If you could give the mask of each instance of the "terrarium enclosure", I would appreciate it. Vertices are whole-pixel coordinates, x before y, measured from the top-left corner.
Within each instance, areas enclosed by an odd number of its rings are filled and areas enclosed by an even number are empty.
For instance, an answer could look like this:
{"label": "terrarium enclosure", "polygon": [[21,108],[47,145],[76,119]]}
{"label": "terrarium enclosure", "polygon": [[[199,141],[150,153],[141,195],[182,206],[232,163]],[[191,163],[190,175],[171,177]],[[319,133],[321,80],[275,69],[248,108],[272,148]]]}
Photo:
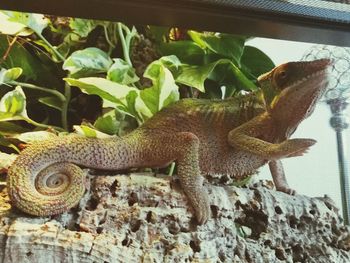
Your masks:
{"label": "terrarium enclosure", "polygon": [[[0,5],[0,209],[0,262],[284,262],[350,262],[350,214],[348,126],[347,110],[350,82],[350,5],[348,1],[295,0],[253,1],[92,1],[28,2],[19,4],[13,1],[1,0]],[[279,146],[289,139],[310,138],[307,145],[292,153],[262,161],[265,165],[255,171],[255,166],[261,166],[253,143],[242,150],[227,126],[228,113],[236,123],[233,128],[252,127],[246,131],[252,137]],[[272,110],[299,85],[300,89],[324,86],[322,99],[311,93],[284,101],[291,104],[289,109],[281,105],[282,117],[278,123],[260,125],[259,116],[273,116]],[[322,60],[315,67],[305,63],[301,72],[291,66],[272,71],[277,66],[292,61],[310,61],[319,59],[332,59],[329,63]],[[204,189],[209,211],[203,210],[202,199],[195,199],[199,189]],[[293,120],[307,106],[312,113],[307,119]],[[288,81],[278,82],[275,76],[286,68]],[[226,149],[234,151],[231,164],[226,164]],[[280,164],[280,157],[289,186],[285,186]],[[273,138],[283,129],[287,130],[283,138]],[[213,173],[205,173],[208,166],[218,167]],[[263,130],[256,138],[249,132]],[[65,161],[71,161],[81,167],[66,165]],[[268,152],[270,144],[264,144],[263,152]],[[180,129],[183,136],[172,136]],[[183,179],[191,173],[193,180]]]}

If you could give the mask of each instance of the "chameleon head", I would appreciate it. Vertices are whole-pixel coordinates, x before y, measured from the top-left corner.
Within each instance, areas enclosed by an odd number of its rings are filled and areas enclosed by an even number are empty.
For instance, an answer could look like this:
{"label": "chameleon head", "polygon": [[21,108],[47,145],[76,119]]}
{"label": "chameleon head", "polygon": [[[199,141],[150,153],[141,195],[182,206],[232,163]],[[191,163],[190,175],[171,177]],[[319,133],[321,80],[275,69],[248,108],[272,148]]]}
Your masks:
{"label": "chameleon head", "polygon": [[[321,98],[327,88],[328,80],[328,67],[332,64],[330,59],[322,59],[313,61],[291,62],[280,65],[269,72],[259,77],[258,81],[263,87],[269,86],[271,90],[267,95],[266,103],[269,103],[268,108],[269,113],[273,119],[281,123],[288,122],[288,125],[295,128],[301,121],[310,116],[314,109],[317,101]],[[264,87],[263,89],[264,96],[265,96]]]}

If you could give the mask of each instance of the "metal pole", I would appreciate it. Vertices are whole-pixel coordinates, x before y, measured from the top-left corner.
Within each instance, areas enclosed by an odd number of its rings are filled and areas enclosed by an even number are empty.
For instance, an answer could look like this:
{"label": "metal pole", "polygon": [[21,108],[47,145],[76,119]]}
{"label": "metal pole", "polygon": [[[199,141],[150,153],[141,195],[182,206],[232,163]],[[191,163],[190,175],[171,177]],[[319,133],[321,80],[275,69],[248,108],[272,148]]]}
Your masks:
{"label": "metal pole", "polygon": [[350,190],[349,173],[348,164],[346,159],[345,156],[343,135],[342,131],[336,131],[337,144],[338,156],[338,160],[340,179],[341,191],[342,203],[343,213],[344,223],[349,226],[350,214]]}
{"label": "metal pole", "polygon": [[330,124],[336,132],[337,143],[338,161],[340,180],[341,194],[343,215],[345,225],[350,225],[350,186],[348,160],[346,152],[348,152],[343,148],[347,145],[344,142],[343,133],[342,131],[348,128],[349,124],[346,115],[343,113],[348,105],[346,98],[341,96],[336,98],[327,100],[327,102],[330,106],[332,114],[332,116],[330,119]]}

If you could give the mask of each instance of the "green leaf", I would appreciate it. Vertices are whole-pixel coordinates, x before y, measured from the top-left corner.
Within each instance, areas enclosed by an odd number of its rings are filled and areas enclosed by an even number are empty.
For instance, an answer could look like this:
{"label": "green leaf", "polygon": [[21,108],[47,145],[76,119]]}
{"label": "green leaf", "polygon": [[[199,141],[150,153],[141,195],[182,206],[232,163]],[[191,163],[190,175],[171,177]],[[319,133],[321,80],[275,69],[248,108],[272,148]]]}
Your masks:
{"label": "green leaf", "polygon": [[0,122],[7,121],[18,120],[20,120],[23,119],[17,116],[13,116],[13,114],[8,112],[4,112],[0,111]]}
{"label": "green leaf", "polygon": [[260,75],[269,71],[275,67],[275,65],[273,62],[265,53],[258,49],[254,47],[250,46],[245,46],[243,54],[241,60],[242,68],[247,71],[251,74],[256,78],[260,76]]}
{"label": "green leaf", "polygon": [[113,65],[110,67],[107,73],[107,79],[108,79],[115,82],[126,85],[134,83],[138,81],[139,79],[135,73],[135,69],[126,62],[124,60],[117,58],[118,59],[113,59],[114,61]]}
{"label": "green leaf", "polygon": [[137,106],[137,102],[139,98],[139,93],[135,91],[130,91],[126,97],[126,111],[133,116],[137,116],[142,120],[147,119],[150,115],[149,111],[145,104],[138,103],[140,104],[138,105]]}
{"label": "green leaf", "polygon": [[19,12],[9,11],[3,11],[4,14],[9,17],[7,21],[18,23],[24,25],[38,34],[42,33],[43,29],[47,27],[50,21],[43,15],[39,14],[35,14]]}
{"label": "green leaf", "polygon": [[66,78],[64,79],[69,85],[77,87],[81,89],[83,93],[97,95],[101,97],[104,101],[108,101],[114,104],[123,104],[122,100],[126,97],[126,96],[133,88],[116,83],[109,80],[103,78],[92,77],[88,78],[79,78],[81,79]]}
{"label": "green leaf", "polygon": [[176,82],[190,86],[195,88],[203,92],[205,91],[204,84],[205,80],[209,78],[210,75],[217,66],[223,64],[228,64],[233,75],[240,84],[248,90],[255,90],[256,88],[255,84],[251,81],[242,73],[238,67],[233,64],[230,60],[226,59],[221,59],[217,61],[206,65],[201,66],[187,65],[181,65],[181,73],[176,77]]}
{"label": "green leaf", "polygon": [[107,138],[112,137],[108,135],[95,129],[94,128],[87,125],[83,125],[77,126],[79,125],[74,125],[73,127],[74,129],[77,133],[86,137],[97,138]]}
{"label": "green leaf", "polygon": [[61,100],[56,97],[42,97],[38,99],[39,101],[40,102],[45,105],[60,111],[62,111],[63,104]]}
{"label": "green leaf", "polygon": [[11,69],[9,68],[19,67],[23,70],[22,77],[24,81],[33,80],[43,83],[49,83],[53,86],[57,86],[59,84],[58,77],[52,74],[49,69],[49,65],[44,64],[21,44],[17,42],[9,48],[9,43],[8,36],[4,35],[0,35],[0,54],[5,54],[8,50],[10,48],[8,55],[5,60],[0,61],[0,67]]}
{"label": "green leaf", "polygon": [[116,135],[119,129],[119,125],[120,123],[116,120],[115,113],[114,109],[111,113],[105,114],[104,116],[100,117],[95,121],[94,125],[98,130],[102,132],[111,135]]}
{"label": "green leaf", "polygon": [[[0,133],[0,146],[2,146],[13,149],[14,150],[19,153],[20,151],[13,143],[3,136],[4,135]],[[0,171],[1,169],[1,164],[0,166]],[[0,153],[1,155],[1,151]],[[1,159],[0,161],[1,163]]]}
{"label": "green leaf", "polygon": [[202,33],[194,31],[188,31],[188,33],[194,42],[196,43],[204,49],[207,49],[226,58],[233,60],[236,65],[240,65],[240,60],[243,53],[245,40],[248,38],[244,37],[227,34],[219,33]]}
{"label": "green leaf", "polygon": [[3,170],[8,170],[17,157],[17,155],[15,154],[8,154],[0,152],[0,171]]}
{"label": "green leaf", "polygon": [[[18,125],[17,124],[5,121],[1,121],[0,129],[0,133],[4,135],[11,135],[21,133],[28,132],[29,130]],[[1,116],[1,113],[0,115]],[[0,118],[1,120],[1,117]]]}
{"label": "green leaf", "polygon": [[161,43],[165,41],[169,35],[170,28],[169,27],[155,26],[148,26],[144,29],[146,29],[148,34],[145,35],[151,35],[151,38],[154,39],[155,43]]}
{"label": "green leaf", "polygon": [[81,125],[79,126],[76,125],[74,126],[73,127],[77,133],[86,136],[84,137],[96,138],[97,136],[97,131],[94,129],[90,127],[85,125]]}
{"label": "green leaf", "polygon": [[99,21],[86,19],[76,18],[72,18],[70,21],[69,25],[73,32],[77,34],[82,37],[87,37],[90,32],[98,26],[98,25],[102,23]]}
{"label": "green leaf", "polygon": [[174,74],[177,74],[179,68],[182,64],[178,58],[174,55],[170,55],[168,56],[164,56],[148,65],[144,73],[144,77],[148,78],[153,81],[157,81],[159,77],[160,71],[161,66],[163,66],[169,70]]}
{"label": "green leaf", "polygon": [[17,67],[9,69],[7,69],[7,70],[3,68],[0,70],[0,85],[3,84],[5,84],[11,81],[15,80],[21,75],[23,71],[21,68]]}
{"label": "green leaf", "polygon": [[148,68],[147,73],[147,77],[151,78],[153,83],[152,87],[141,90],[140,95],[142,99],[150,111],[154,114],[166,106],[173,102],[177,101],[179,98],[179,94],[178,87],[175,83],[175,81],[170,71],[163,65],[155,63],[151,63],[152,66]]}
{"label": "green leaf", "polygon": [[[115,108],[117,107],[124,112],[129,114],[134,117],[138,117],[128,110],[130,108],[128,105],[128,94],[133,91],[139,94],[140,90],[135,88],[124,85],[119,84],[103,78],[89,77],[91,78],[82,78],[78,79],[66,78],[64,79],[69,85],[79,87],[84,93],[96,95],[100,96],[103,100],[103,107],[108,108],[108,107]],[[137,112],[141,114],[141,116],[146,116],[150,117],[152,115],[149,109],[145,105],[143,101],[137,96],[134,106]]]}
{"label": "green leaf", "polygon": [[181,66],[181,73],[177,76],[176,81],[178,83],[184,84],[188,86],[193,87],[197,89],[202,92],[205,92],[204,83],[205,81],[209,76],[217,64],[215,63],[206,65],[202,66],[186,65]]}
{"label": "green leaf", "polygon": [[75,78],[85,76],[90,76],[94,74],[107,72],[113,62],[111,58],[103,51],[99,49],[94,47],[90,47],[83,50],[73,52],[71,56],[67,58],[63,65],[63,69],[69,71],[71,76]]}
{"label": "green leaf", "polygon": [[54,133],[46,131],[36,131],[32,132],[26,132],[12,137],[26,143],[31,143],[39,141],[41,141],[49,139],[55,139],[58,137]]}
{"label": "green leaf", "polygon": [[[17,119],[14,117],[21,117],[28,118],[26,110],[26,98],[24,93],[21,87],[17,86],[13,91],[7,93],[1,98],[0,103],[0,111],[4,114],[2,119],[0,115],[0,121],[4,121],[12,119]],[[6,114],[10,114],[10,119],[6,118]]]}
{"label": "green leaf", "polygon": [[165,43],[161,43],[160,46],[160,50],[163,55],[174,55],[179,58],[182,63],[193,64],[198,65],[203,63],[204,59],[205,52],[204,51],[198,44],[192,41],[175,41],[173,42]]}
{"label": "green leaf", "polygon": [[20,23],[9,21],[10,17],[6,15],[4,11],[0,11],[0,32],[1,34],[12,35],[27,36],[32,34],[33,32],[34,31],[30,29],[25,25]]}

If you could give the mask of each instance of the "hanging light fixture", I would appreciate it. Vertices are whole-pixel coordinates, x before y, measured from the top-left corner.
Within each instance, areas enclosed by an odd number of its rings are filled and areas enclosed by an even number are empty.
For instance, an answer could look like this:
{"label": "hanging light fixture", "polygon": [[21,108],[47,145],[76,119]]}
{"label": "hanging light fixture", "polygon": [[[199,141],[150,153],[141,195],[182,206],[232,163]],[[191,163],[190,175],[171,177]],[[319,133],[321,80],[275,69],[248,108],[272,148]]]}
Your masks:
{"label": "hanging light fixture", "polygon": [[330,69],[329,88],[325,96],[326,102],[330,107],[332,115],[330,119],[330,124],[336,133],[338,157],[342,204],[344,222],[348,225],[350,224],[350,189],[349,168],[348,164],[350,160],[348,145],[346,142],[346,137],[343,132],[345,130],[349,127],[349,120],[345,112],[349,103],[348,102],[350,95],[350,48],[321,45],[316,45],[311,48],[304,57],[304,60],[311,60],[323,58],[331,58],[334,62],[332,68]]}

